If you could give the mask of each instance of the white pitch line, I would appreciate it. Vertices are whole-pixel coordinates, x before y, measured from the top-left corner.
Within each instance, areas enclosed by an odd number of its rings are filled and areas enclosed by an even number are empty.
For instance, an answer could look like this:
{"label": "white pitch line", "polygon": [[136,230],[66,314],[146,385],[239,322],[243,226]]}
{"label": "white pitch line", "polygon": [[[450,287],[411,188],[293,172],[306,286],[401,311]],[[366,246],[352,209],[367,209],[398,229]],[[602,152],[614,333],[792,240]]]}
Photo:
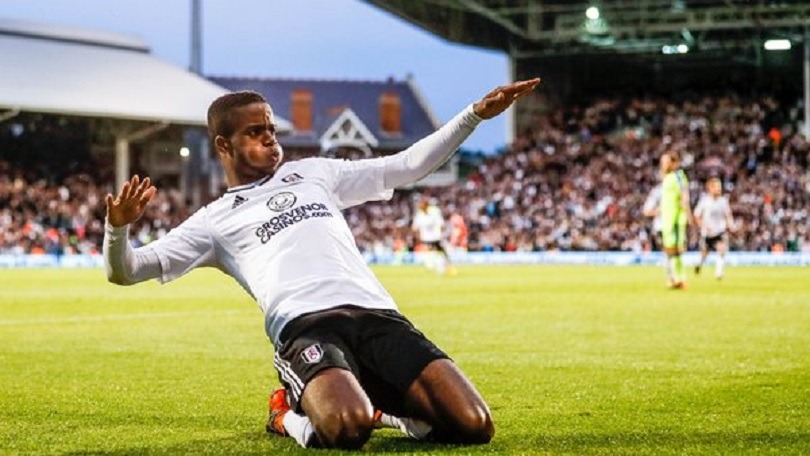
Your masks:
{"label": "white pitch line", "polygon": [[0,320],[0,326],[36,325],[49,324],[74,323],[95,322],[127,320],[147,319],[160,318],[173,318],[193,315],[220,316],[247,314],[248,310],[200,310],[197,311],[157,312],[145,313],[119,314],[88,316],[81,316],[58,318],[25,319],[17,320]]}

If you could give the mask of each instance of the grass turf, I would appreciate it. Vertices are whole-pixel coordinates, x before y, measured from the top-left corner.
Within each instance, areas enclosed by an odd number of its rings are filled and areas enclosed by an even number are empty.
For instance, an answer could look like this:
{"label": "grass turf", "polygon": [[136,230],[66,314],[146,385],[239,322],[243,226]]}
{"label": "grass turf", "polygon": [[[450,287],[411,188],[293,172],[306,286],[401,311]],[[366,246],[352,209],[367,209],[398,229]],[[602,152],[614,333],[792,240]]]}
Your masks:
{"label": "grass turf", "polygon": [[[491,445],[476,447],[437,446],[410,441],[389,430],[376,432],[364,450],[390,453],[709,454],[749,453],[810,454],[810,270],[802,268],[731,268],[723,282],[716,282],[708,271],[690,282],[686,292],[664,290],[662,272],[653,267],[462,267],[458,276],[442,278],[416,267],[375,269],[406,315],[461,365],[491,406],[498,431]],[[277,383],[262,318],[254,303],[229,279],[214,271],[199,271],[164,287],[152,282],[128,288],[106,284],[101,270],[3,270],[0,282],[0,453],[191,454],[266,454],[302,452],[293,441],[265,435],[266,392]]]}

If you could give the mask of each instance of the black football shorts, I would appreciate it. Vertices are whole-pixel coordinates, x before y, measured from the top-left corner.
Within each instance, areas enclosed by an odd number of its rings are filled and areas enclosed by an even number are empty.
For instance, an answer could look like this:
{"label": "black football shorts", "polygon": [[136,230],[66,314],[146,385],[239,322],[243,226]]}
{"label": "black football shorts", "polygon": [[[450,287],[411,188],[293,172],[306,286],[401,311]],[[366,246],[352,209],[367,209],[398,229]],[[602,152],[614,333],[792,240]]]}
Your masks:
{"label": "black football shorts", "polygon": [[301,396],[308,382],[319,372],[328,368],[340,368],[352,372],[359,382],[375,407],[387,413],[400,416],[404,414],[403,401],[408,388],[431,361],[450,358],[429,340],[397,311],[372,309],[347,305],[298,317],[286,325],[279,336],[280,346],[276,347],[274,363],[282,383],[288,392],[288,399],[293,410],[301,414]]}
{"label": "black football shorts", "polygon": [[701,236],[700,243],[700,251],[717,251],[717,243],[723,242],[728,247],[728,236],[726,232],[720,234],[715,236]]}

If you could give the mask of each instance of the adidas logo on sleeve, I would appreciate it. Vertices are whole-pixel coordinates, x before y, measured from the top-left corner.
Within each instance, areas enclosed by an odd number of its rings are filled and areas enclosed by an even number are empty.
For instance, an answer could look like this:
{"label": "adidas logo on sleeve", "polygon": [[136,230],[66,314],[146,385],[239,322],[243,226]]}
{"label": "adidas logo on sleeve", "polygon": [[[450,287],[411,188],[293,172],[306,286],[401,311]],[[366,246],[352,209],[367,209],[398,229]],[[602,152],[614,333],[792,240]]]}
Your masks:
{"label": "adidas logo on sleeve", "polygon": [[240,195],[236,195],[232,204],[231,209],[234,209],[238,207],[247,201],[248,201],[248,198],[246,198]]}

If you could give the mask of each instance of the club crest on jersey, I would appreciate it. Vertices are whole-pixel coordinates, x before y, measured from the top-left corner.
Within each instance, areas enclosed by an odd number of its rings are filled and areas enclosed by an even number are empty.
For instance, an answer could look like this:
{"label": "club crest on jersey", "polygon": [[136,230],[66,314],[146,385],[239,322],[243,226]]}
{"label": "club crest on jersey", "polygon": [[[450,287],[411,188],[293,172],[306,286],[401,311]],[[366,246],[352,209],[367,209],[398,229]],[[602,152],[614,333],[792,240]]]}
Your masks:
{"label": "club crest on jersey", "polygon": [[296,203],[297,197],[293,193],[289,192],[283,192],[278,194],[277,194],[270,198],[267,203],[267,207],[271,210],[277,212],[281,212],[291,207]]}
{"label": "club crest on jersey", "polygon": [[323,351],[320,345],[317,343],[312,345],[311,345],[302,351],[301,356],[304,362],[308,364],[315,364],[321,361],[323,355]]}
{"label": "club crest on jersey", "polygon": [[289,175],[288,175],[281,179],[282,182],[287,183],[294,183],[299,182],[303,180],[303,176],[297,173],[293,173]]}

